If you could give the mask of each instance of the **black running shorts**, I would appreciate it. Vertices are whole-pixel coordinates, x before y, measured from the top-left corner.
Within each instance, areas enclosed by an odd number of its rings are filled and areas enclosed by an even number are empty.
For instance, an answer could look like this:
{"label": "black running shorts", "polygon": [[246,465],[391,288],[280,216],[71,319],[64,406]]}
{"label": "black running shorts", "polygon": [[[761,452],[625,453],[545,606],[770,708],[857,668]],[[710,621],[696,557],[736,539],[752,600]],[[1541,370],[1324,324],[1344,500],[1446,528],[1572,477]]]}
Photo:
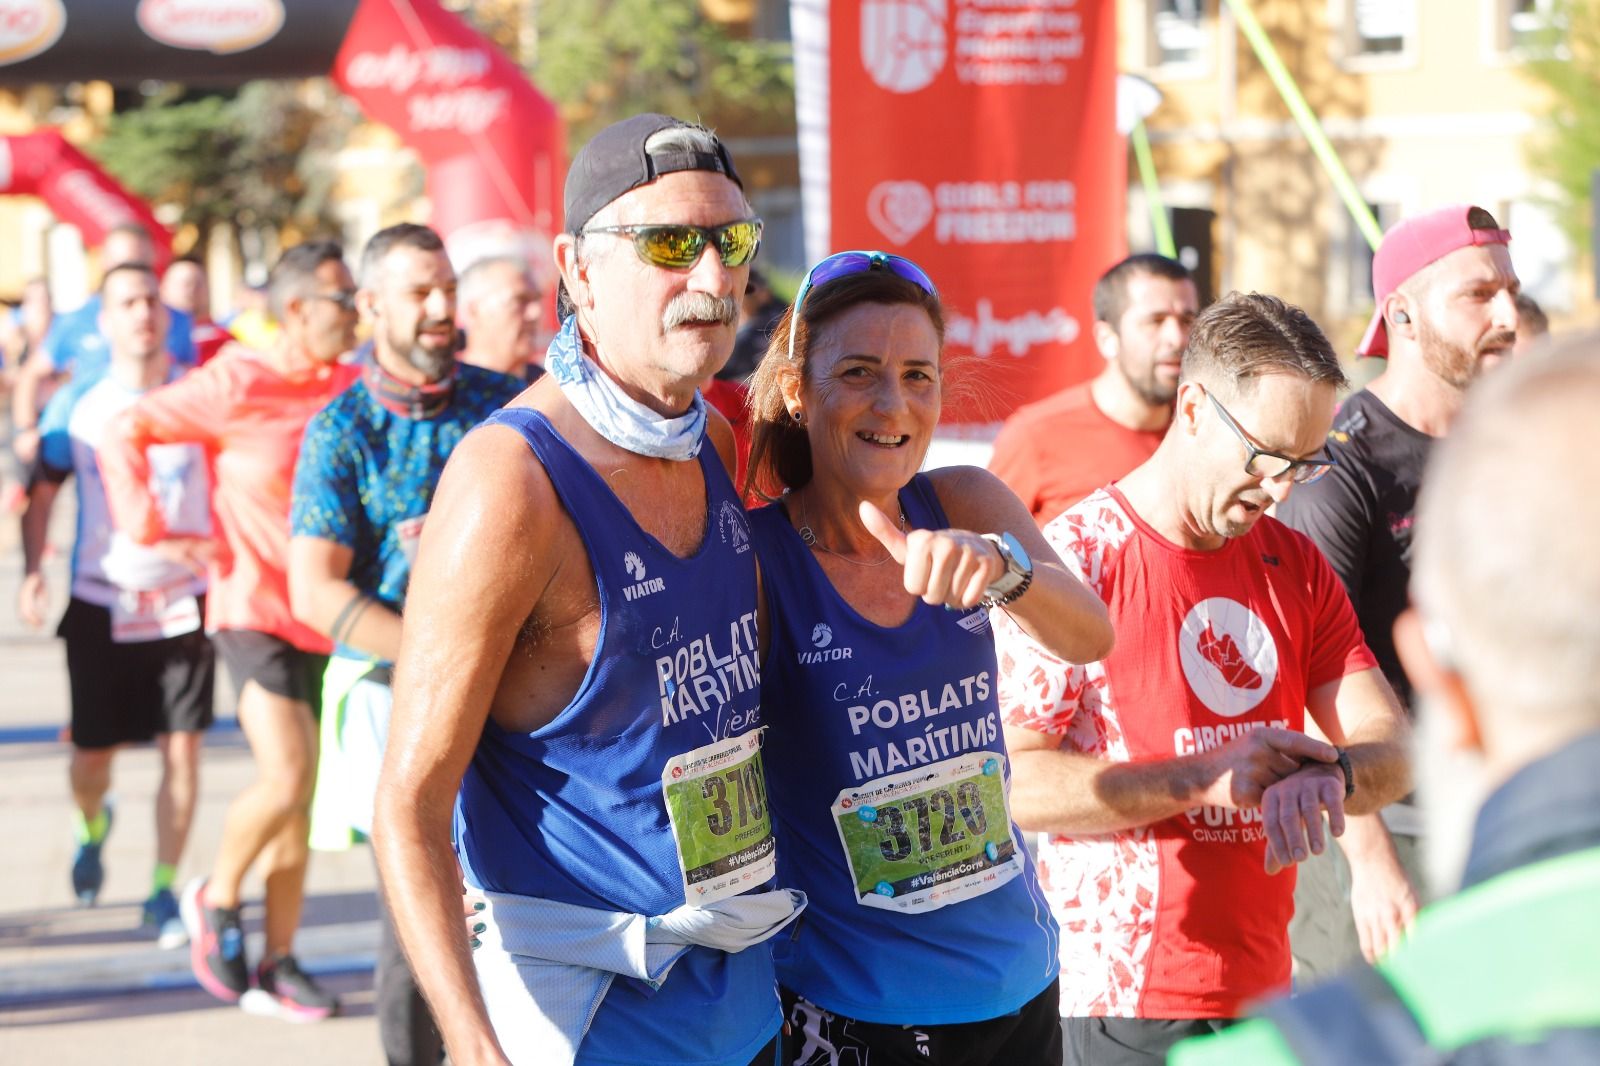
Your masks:
{"label": "black running shorts", "polygon": [[864,1022],[826,1011],[785,988],[779,987],[785,1015],[785,1060],[795,1066],[827,1066],[834,1063],[914,1063],[998,1066],[1060,1066],[1062,1059],[1061,1032],[1058,1016],[1059,990],[1055,980],[1017,1012],[991,1019],[966,1023],[909,1025]]}
{"label": "black running shorts", "polygon": [[226,629],[213,634],[212,640],[227,669],[237,698],[246,683],[252,681],[273,695],[307,703],[314,718],[320,718],[322,679],[328,660],[327,656],[304,651],[274,635],[254,630]]}
{"label": "black running shorts", "polygon": [[[204,731],[213,722],[214,655],[211,643],[203,631],[153,641],[117,644],[111,638],[111,611],[72,597],[57,631],[65,643],[71,702],[71,728],[73,745],[85,749],[103,749],[123,743],[148,741],[163,733]],[[200,611],[203,617],[205,600],[201,596]]]}

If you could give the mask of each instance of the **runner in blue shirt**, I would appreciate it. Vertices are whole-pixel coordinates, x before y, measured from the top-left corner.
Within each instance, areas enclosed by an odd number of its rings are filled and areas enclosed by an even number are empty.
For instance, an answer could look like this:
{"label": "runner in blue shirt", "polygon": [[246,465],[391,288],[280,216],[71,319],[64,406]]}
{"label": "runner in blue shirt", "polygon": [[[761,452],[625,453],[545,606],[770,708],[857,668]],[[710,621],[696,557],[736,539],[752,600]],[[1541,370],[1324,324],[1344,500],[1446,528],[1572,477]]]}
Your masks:
{"label": "runner in blue shirt", "polygon": [[919,473],[941,411],[943,310],[930,279],[909,260],[876,252],[842,252],[813,267],[752,380],[752,483],[778,501],[750,515],[766,600],[768,637],[762,688],[768,793],[778,832],[778,881],[806,893],[810,902],[798,931],[774,948],[796,1065],[883,1061],[1058,1066],[1062,1053],[1057,1010],[1058,934],[1024,839],[1008,813],[1010,766],[997,703],[997,663],[989,612],[1002,609],[1046,648],[1071,661],[1093,661],[1110,650],[1112,630],[1103,604],[1062,566],[1021,503],[994,475],[968,466]]}

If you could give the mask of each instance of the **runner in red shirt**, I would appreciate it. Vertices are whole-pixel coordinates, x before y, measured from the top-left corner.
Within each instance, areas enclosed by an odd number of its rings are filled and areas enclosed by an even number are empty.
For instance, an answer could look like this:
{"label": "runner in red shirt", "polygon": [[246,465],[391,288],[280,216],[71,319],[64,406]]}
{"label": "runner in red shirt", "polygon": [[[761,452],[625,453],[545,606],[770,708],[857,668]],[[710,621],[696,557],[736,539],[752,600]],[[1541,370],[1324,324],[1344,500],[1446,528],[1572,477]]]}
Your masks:
{"label": "runner in red shirt", "polygon": [[1006,422],[996,440],[989,468],[1027,505],[1041,526],[1087,495],[1132,470],[1155,452],[1171,420],[1180,358],[1199,308],[1198,291],[1189,273],[1180,263],[1159,255],[1143,254],[1125,258],[1097,280],[1093,295],[1095,314],[1094,339],[1107,365],[1097,377],[1017,410]]}
{"label": "runner in red shirt", "polygon": [[[357,378],[358,368],[337,362],[355,341],[355,287],[339,244],[318,240],[286,251],[269,278],[270,305],[281,327],[273,346],[262,353],[232,344],[212,362],[142,399],[111,424],[99,460],[116,524],[134,541],[148,544],[164,535],[144,459],[146,447],[188,441],[204,446],[212,475],[212,507],[220,541],[212,561],[206,625],[238,691],[237,715],[256,759],[258,776],[230,805],[212,876],[185,891],[185,922],[191,930],[191,962],[198,981],[212,994],[251,1010],[306,1021],[327,1017],[337,1001],[300,970],[291,952],[301,913],[308,856],[309,809],[317,761],[316,728],[322,677],[330,642],[291,614],[287,579],[290,497],[301,438],[311,417]],[[266,884],[265,949],[253,989],[237,921],[243,877],[259,859]],[[196,921],[200,909],[223,920]]]}
{"label": "runner in red shirt", "polygon": [[[1345,814],[1371,811],[1408,790],[1405,720],[1365,645],[1343,587],[1313,544],[1263,512],[1328,466],[1322,450],[1343,375],[1328,341],[1305,314],[1270,296],[1233,294],[1199,316],[1185,356],[1174,422],[1156,455],[1117,484],[1069,509],[1044,529],[1056,552],[1109,604],[1118,645],[1104,662],[1076,667],[1053,658],[1000,618],[1001,702],[1014,759],[1013,804],[1018,825],[1051,834],[1041,853],[1041,881],[1062,929],[1061,1003],[1068,1063],[1160,1063],[1171,1044],[1239,1015],[1245,1002],[1286,988],[1291,968],[1286,926],[1293,908],[1294,873],[1278,871],[1325,849],[1322,815],[1341,833]],[[1303,735],[1307,709],[1333,745]]]}

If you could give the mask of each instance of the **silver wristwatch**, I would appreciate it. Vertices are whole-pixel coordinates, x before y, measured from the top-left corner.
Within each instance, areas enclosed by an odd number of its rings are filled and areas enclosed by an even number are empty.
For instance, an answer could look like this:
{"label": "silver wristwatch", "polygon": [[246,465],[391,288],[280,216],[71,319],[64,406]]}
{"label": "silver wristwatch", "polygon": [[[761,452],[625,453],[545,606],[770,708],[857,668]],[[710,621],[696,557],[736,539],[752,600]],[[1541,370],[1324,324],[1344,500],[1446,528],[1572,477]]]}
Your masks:
{"label": "silver wristwatch", "polygon": [[988,608],[1003,606],[1016,601],[1026,592],[1033,579],[1033,564],[1024,547],[1010,532],[996,534],[988,533],[981,536],[995,545],[1007,568],[1000,578],[986,587],[981,605]]}

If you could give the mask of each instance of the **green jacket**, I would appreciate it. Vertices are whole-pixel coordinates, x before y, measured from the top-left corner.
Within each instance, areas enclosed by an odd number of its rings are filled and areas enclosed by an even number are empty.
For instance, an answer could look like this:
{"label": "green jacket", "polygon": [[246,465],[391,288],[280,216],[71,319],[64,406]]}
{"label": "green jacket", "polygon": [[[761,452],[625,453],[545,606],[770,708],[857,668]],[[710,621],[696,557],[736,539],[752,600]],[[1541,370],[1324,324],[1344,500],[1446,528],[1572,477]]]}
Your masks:
{"label": "green jacket", "polygon": [[[1588,1029],[1593,1057],[1581,1061],[1600,1061],[1600,847],[1521,868],[1429,907],[1419,918],[1404,943],[1375,967],[1433,1049],[1450,1051],[1499,1037],[1529,1045],[1553,1030]],[[1308,1065],[1316,1059],[1295,1054],[1303,1038],[1362,1039],[1349,1030],[1383,1012],[1380,989],[1347,976],[1336,981],[1334,993],[1314,991],[1288,1003],[1301,1005],[1298,1019],[1276,1009],[1218,1035],[1181,1044],[1168,1059],[1171,1066]],[[1333,1061],[1351,1061],[1348,1048]],[[1376,1061],[1405,1061],[1398,1053]],[[1353,1007],[1356,1017],[1335,1017]],[[1375,1061],[1363,1054],[1363,1066]]]}

